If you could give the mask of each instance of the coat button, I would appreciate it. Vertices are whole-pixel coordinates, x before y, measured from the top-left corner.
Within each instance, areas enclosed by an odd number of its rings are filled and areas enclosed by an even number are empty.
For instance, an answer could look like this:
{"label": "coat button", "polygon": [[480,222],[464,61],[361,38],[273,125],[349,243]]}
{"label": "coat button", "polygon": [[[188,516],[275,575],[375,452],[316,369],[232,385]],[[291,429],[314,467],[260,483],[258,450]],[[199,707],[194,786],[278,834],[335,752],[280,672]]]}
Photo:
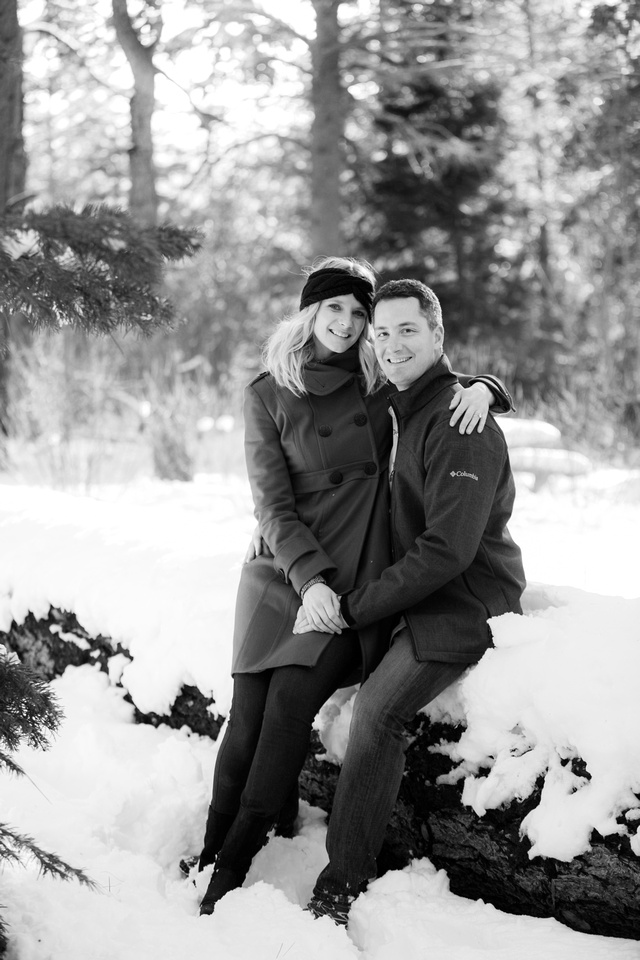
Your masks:
{"label": "coat button", "polygon": [[364,471],[366,475],[373,475],[377,472],[377,468],[375,462],[369,462],[364,466]]}
{"label": "coat button", "polygon": [[319,427],[318,432],[321,437],[329,437],[332,433],[332,426],[324,424]]}
{"label": "coat button", "polygon": [[329,480],[332,484],[336,484],[336,485],[341,483],[343,479],[343,474],[339,471],[333,471],[329,476]]}
{"label": "coat button", "polygon": [[353,419],[354,423],[358,426],[362,426],[366,425],[368,419],[366,415],[362,413],[357,413]]}

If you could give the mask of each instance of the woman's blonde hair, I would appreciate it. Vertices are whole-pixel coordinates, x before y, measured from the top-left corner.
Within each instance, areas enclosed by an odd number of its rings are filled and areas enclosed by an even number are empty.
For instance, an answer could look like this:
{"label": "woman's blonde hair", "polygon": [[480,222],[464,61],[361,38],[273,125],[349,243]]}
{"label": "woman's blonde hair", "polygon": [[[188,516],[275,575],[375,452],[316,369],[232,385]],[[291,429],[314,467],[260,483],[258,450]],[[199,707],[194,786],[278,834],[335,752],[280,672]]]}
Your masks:
{"label": "woman's blonde hair", "polygon": [[[279,385],[288,389],[298,396],[306,395],[303,372],[305,365],[314,360],[313,331],[320,303],[314,303],[295,313],[282,319],[266,343],[263,352],[263,360],[266,368]],[[374,393],[384,382],[377,363],[367,323],[358,341],[359,358],[366,394]],[[375,274],[371,265],[366,261],[353,258],[327,257],[317,260],[302,272],[307,276],[322,268],[335,268],[344,270],[354,276],[369,280],[375,288]]]}

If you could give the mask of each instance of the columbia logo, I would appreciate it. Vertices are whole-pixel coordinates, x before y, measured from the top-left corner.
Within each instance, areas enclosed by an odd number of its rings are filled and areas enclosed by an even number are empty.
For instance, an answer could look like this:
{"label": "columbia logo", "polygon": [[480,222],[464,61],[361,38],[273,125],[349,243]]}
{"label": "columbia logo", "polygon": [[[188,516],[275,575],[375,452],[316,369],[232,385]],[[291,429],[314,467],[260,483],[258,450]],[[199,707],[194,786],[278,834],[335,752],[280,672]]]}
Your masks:
{"label": "columbia logo", "polygon": [[452,478],[457,477],[462,477],[469,478],[477,482],[478,480],[478,476],[474,474],[463,471],[455,471],[451,470],[450,475]]}

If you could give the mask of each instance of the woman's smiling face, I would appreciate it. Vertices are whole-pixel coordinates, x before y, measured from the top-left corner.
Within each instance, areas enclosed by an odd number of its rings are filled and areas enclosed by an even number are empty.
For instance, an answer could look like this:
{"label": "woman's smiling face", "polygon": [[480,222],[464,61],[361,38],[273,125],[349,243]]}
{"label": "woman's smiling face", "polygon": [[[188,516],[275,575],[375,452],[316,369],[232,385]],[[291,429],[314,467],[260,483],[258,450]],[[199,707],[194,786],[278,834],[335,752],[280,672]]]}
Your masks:
{"label": "woman's smiling face", "polygon": [[366,308],[351,294],[346,294],[321,301],[315,320],[313,334],[315,357],[319,360],[326,360],[332,353],[343,353],[357,342],[368,319]]}

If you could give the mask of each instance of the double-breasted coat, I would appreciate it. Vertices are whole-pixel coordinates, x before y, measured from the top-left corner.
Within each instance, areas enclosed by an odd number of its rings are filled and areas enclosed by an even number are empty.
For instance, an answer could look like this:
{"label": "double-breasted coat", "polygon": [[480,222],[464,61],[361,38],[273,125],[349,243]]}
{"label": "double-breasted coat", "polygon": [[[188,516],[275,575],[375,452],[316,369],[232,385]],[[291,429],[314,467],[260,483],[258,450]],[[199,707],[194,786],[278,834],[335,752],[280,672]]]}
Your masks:
{"label": "double-breasted coat", "polygon": [[[332,357],[330,363],[311,362],[305,370],[306,395],[300,397],[278,385],[270,374],[262,374],[245,389],[245,452],[256,515],[267,552],[243,566],[237,598],[232,672],[254,672],[288,664],[314,665],[333,635],[314,632],[297,636],[291,633],[300,601],[299,588],[319,573],[338,594],[378,576],[390,562],[388,459],[392,441],[387,399],[382,392],[365,395],[356,347],[346,353]],[[383,620],[359,631],[363,678],[376,666],[388,647],[389,622]]]}

